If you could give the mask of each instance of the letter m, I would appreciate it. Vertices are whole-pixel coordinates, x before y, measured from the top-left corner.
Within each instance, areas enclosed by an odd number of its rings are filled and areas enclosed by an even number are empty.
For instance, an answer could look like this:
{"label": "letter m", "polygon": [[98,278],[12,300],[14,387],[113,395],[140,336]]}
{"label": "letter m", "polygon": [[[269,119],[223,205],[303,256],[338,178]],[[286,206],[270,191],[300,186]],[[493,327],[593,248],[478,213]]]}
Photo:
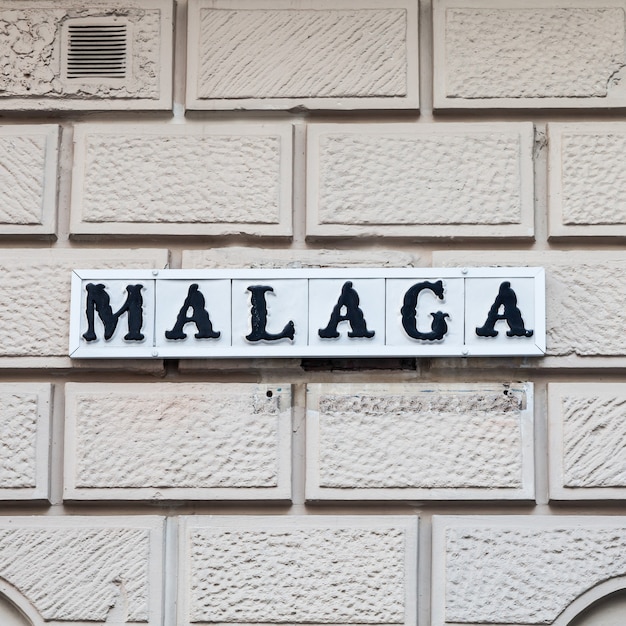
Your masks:
{"label": "letter m", "polygon": [[110,304],[110,298],[105,289],[105,285],[89,283],[86,287],[87,294],[86,307],[86,313],[88,328],[82,337],[87,341],[97,341],[94,325],[95,319],[95,313],[97,313],[104,327],[104,339],[109,340],[115,332],[119,319],[123,314],[127,312],[128,332],[123,338],[128,341],[140,341],[145,338],[141,331],[143,323],[143,313],[142,309],[143,301],[141,293],[143,285],[127,285],[126,289],[128,296],[120,309],[114,313]]}

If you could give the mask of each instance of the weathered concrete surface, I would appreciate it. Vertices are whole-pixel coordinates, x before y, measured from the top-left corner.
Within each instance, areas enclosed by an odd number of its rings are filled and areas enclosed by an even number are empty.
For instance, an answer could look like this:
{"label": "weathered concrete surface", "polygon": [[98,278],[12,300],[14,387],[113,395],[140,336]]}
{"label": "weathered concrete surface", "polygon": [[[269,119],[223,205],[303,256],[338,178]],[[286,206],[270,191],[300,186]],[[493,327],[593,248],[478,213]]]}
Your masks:
{"label": "weathered concrete surface", "polygon": [[478,2],[471,0],[439,0],[435,4],[435,107],[468,107],[591,106],[601,103],[623,107],[625,91],[613,89],[619,83],[618,74],[626,65],[625,43],[626,37],[624,6],[599,6],[591,0],[581,3],[548,2],[539,6],[513,0],[502,2]]}
{"label": "weathered concrete surface", "polygon": [[574,517],[528,516],[442,517],[436,516],[433,521],[433,556],[435,567],[433,574],[433,626],[451,624],[551,624],[568,605],[595,585],[626,573],[626,519],[622,517]]}
{"label": "weathered concrete surface", "polygon": [[202,250],[183,250],[183,269],[222,268],[246,268],[275,269],[367,267],[420,267],[423,262],[417,253],[374,249],[358,250],[339,250],[331,249],[313,250],[309,249],[297,250],[290,250],[244,247],[211,248]]}
{"label": "weathered concrete surface", "polygon": [[0,576],[33,604],[44,620],[59,622],[105,622],[111,608],[119,605],[125,622],[141,622],[153,626],[161,625],[161,604],[158,587],[161,583],[162,565],[163,522],[161,518],[147,516],[137,517],[47,517],[4,517],[0,519]]}
{"label": "weathered concrete surface", "polygon": [[251,518],[213,517],[185,517],[180,537],[181,579],[190,581],[187,588],[180,587],[178,624],[199,622],[252,623],[415,624],[413,589],[417,553],[416,534],[417,519],[409,517],[374,517],[294,516]]}
{"label": "weathered concrete surface", "polygon": [[358,0],[339,0],[333,3],[301,2],[297,4],[268,0],[261,2],[220,2],[199,0],[190,2],[188,45],[189,78],[187,82],[189,107],[198,109],[247,108],[287,108],[301,106],[313,108],[418,108],[417,76],[418,50],[417,8],[414,3],[398,0],[392,2],[362,2]]}
{"label": "weathered concrete surface", "polygon": [[626,388],[621,383],[594,383],[593,387],[586,387],[576,383],[551,383],[549,387],[550,481],[550,496],[556,499],[577,499],[604,498],[611,499],[622,498],[626,484],[626,454],[623,443],[626,435]]}
{"label": "weathered concrete surface", "polygon": [[291,398],[290,385],[274,386],[240,383],[207,383],[203,384],[67,384],[66,396],[65,495],[71,499],[166,499],[245,499],[288,498],[290,494],[290,461]]}
{"label": "weathered concrete surface", "polygon": [[532,496],[534,490],[532,464],[532,386],[468,384],[464,385],[379,383],[307,385],[307,461],[308,467],[307,494],[310,499],[369,499],[520,498]]}
{"label": "weathered concrete surface", "polygon": [[626,206],[624,199],[626,192],[626,168],[623,163],[623,155],[626,148],[626,123],[575,123],[553,124],[548,125],[549,146],[550,234],[554,236],[624,236],[626,232]]}
{"label": "weathered concrete surface", "polygon": [[57,149],[59,129],[57,125],[28,125],[10,126],[0,126],[0,220],[2,234],[49,234],[54,232],[56,209]]}
{"label": "weathered concrete surface", "polygon": [[72,233],[135,233],[137,229],[154,234],[232,234],[236,233],[286,235],[291,233],[291,124],[265,124],[259,125],[231,124],[139,125],[128,126],[82,125],[75,129],[74,183],[72,197]]}
{"label": "weathered concrete surface", "polygon": [[2,453],[0,455],[0,499],[25,499],[46,498],[48,494],[48,473],[51,385],[44,383],[1,383],[0,388],[0,441]]}
{"label": "weathered concrete surface", "polygon": [[531,124],[406,124],[310,125],[307,132],[307,235],[352,236],[438,237],[445,236],[533,236],[533,179],[532,160],[533,128]]}
{"label": "weathered concrete surface", "polygon": [[[167,108],[171,93],[170,85],[171,67],[167,60],[171,55],[171,42],[172,4],[166,0],[138,0],[130,5],[114,2],[89,6],[78,0],[65,0],[59,3],[48,0],[19,1],[11,2],[4,0],[0,5],[0,47],[5,53],[0,59],[0,109],[104,108],[98,101],[107,100],[106,108]],[[88,18],[116,17],[120,21],[128,24],[131,35],[128,60],[128,78],[115,81],[92,79],[69,79],[64,76],[62,68],[65,42],[64,25],[69,20]]]}

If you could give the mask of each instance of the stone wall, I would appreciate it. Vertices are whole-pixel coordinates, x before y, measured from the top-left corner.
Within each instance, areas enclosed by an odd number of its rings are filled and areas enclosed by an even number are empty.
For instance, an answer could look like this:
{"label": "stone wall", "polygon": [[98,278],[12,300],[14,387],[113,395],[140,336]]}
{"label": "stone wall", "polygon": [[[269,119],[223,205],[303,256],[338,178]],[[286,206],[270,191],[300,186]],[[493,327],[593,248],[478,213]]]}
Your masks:
{"label": "stone wall", "polygon": [[[0,0],[0,137],[0,623],[183,626],[217,624],[472,626],[566,626],[589,606],[626,588],[626,382],[626,256],[625,77],[626,0],[177,0]],[[68,355],[72,269],[416,268],[532,265],[546,269],[547,349],[545,357],[415,358],[72,359]],[[103,70],[79,47],[77,31],[101,51],[103,33],[123,32],[124,60]],[[78,78],[68,69],[76,55],[88,67]]]}

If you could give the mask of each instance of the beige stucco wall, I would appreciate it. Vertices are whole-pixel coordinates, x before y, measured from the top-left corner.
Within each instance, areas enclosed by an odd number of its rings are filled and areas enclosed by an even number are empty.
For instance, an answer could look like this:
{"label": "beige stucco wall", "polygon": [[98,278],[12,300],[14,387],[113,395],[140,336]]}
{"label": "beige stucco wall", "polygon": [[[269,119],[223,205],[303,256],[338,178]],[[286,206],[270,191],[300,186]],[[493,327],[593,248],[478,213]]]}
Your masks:
{"label": "beige stucco wall", "polygon": [[[626,587],[625,335],[626,205],[625,128],[626,0],[122,0],[0,0],[0,543],[0,600],[0,622],[38,624],[355,624],[564,626],[595,602]],[[68,357],[72,269],[446,267],[492,265],[546,267],[547,349],[546,357],[309,359],[83,360]],[[66,78],[68,25],[95,18],[127,25],[127,77],[113,81]]]}

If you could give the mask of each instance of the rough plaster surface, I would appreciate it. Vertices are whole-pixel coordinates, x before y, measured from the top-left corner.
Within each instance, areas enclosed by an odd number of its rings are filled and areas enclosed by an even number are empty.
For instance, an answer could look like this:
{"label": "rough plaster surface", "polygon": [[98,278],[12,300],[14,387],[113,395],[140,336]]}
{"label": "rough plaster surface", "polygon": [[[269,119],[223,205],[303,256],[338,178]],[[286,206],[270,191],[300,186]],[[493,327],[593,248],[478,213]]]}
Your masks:
{"label": "rough plaster surface", "polygon": [[518,7],[476,8],[448,8],[445,14],[445,94],[449,99],[534,98],[539,99],[552,97],[573,98],[606,97],[617,72],[626,66],[625,44],[626,40],[624,8],[589,7],[543,8]]}
{"label": "rough plaster surface", "polygon": [[[612,123],[608,124],[554,124],[549,125],[551,178],[550,185],[552,209],[557,209],[551,213],[558,222],[567,226],[586,225],[626,225],[626,205],[623,199],[626,192],[626,169],[623,164],[623,155],[626,148],[626,125]],[[583,233],[594,234],[593,228]],[[556,230],[551,223],[551,233]],[[609,232],[617,233],[613,227]]]}
{"label": "rough plaster surface", "polygon": [[32,251],[11,249],[0,252],[0,301],[2,305],[2,323],[0,327],[0,356],[65,356],[68,352],[68,338],[70,314],[70,286],[72,270],[84,268],[133,268],[138,269],[163,268],[167,262],[167,250],[128,250],[122,249],[89,251],[39,250],[34,255]]}
{"label": "rough plaster surface", "polygon": [[461,224],[516,223],[520,222],[520,148],[518,136],[504,136],[494,133],[486,133],[482,136],[410,137],[389,137],[342,134],[323,137],[320,147],[321,170],[319,215],[321,223],[358,224],[427,224],[456,223]]}
{"label": "rough plaster surface", "polygon": [[242,127],[219,126],[207,131],[207,126],[190,128],[186,126],[155,127],[109,130],[102,132],[86,126],[77,135],[76,142],[82,145],[75,156],[73,205],[74,219],[93,225],[105,223],[154,224],[253,224],[278,225],[287,208],[282,184],[290,177],[290,143],[284,134],[291,131],[289,126],[249,126],[249,133]]}
{"label": "rough plaster surface", "polygon": [[68,622],[105,621],[111,608],[121,601],[126,605],[126,617],[127,621],[156,624],[152,595],[158,595],[158,590],[150,587],[155,583],[154,574],[160,572],[160,564],[153,556],[153,551],[161,552],[157,543],[161,532],[157,518],[144,516],[138,523],[127,518],[72,518],[4,518],[0,526],[0,576],[33,604],[44,619]]}
{"label": "rough plaster surface", "polygon": [[626,436],[626,388],[618,383],[596,383],[592,389],[586,389],[577,384],[562,383],[549,385],[550,409],[550,436],[553,453],[550,457],[551,469],[551,495],[570,498],[590,496],[621,497],[618,488],[626,487],[626,451],[623,443]]}
{"label": "rough plaster surface", "polygon": [[406,79],[407,54],[406,49],[407,26],[406,13],[403,9],[315,10],[275,10],[263,9],[241,10],[215,10],[207,8],[199,10],[200,30],[199,66],[196,96],[201,99],[230,98],[364,97],[381,96],[404,96],[407,90]]}
{"label": "rough plaster surface", "polygon": [[42,224],[43,215],[45,172],[45,161],[47,141],[46,135],[40,134],[25,134],[21,136],[3,136],[0,128],[0,224]]}
{"label": "rough plaster surface", "polygon": [[5,383],[0,385],[0,490],[12,490],[34,489],[38,484],[37,468],[39,463],[47,465],[47,454],[38,459],[38,437],[47,436],[48,430],[43,420],[49,420],[50,387],[35,384],[21,383]]}
{"label": "rough plaster surface", "polygon": [[537,252],[511,251],[504,252],[490,251],[481,252],[471,251],[433,252],[433,266],[455,267],[482,266],[521,266],[546,267],[547,355],[552,356],[622,356],[626,354],[626,335],[623,331],[623,301],[626,296],[626,289],[622,278],[626,269],[626,254],[610,251],[600,253],[585,251],[567,252],[563,251]]}
{"label": "rough plaster surface", "polygon": [[420,267],[420,258],[413,252],[369,250],[358,251],[326,250],[286,250],[244,247],[230,247],[199,250],[184,250],[182,268],[187,269],[205,268],[226,269],[234,268],[269,269],[293,268],[394,267]]}
{"label": "rough plaster surface", "polygon": [[[435,536],[433,551],[436,560],[445,559],[445,599],[437,598],[435,614],[441,609],[445,616],[445,621],[433,620],[433,624],[551,624],[571,602],[595,585],[626,573],[626,521],[622,518],[544,518],[515,516],[457,520],[449,525],[446,518],[434,518]],[[439,567],[444,568],[443,561],[439,561]]]}
{"label": "rough plaster surface", "polygon": [[307,518],[292,518],[288,521],[270,517],[254,521],[230,518],[230,526],[224,527],[225,520],[215,519],[215,528],[197,526],[197,520],[190,520],[181,545],[189,587],[182,606],[188,605],[188,613],[181,622],[272,623],[385,624],[413,622],[414,616],[405,615],[405,598],[409,585],[405,571],[407,556],[414,563],[415,554],[408,555],[412,542],[409,522],[398,523],[398,518],[390,518],[371,527],[371,518],[327,518],[307,524]]}
{"label": "rough plaster surface", "polygon": [[[160,63],[161,10],[113,2],[106,5],[85,6],[83,2],[8,2],[4,0],[0,4],[0,48],[5,52],[0,59],[0,107],[3,97],[42,98],[57,100],[68,98],[75,99],[126,99],[131,98],[156,99],[160,97],[160,74],[163,70]],[[62,47],[62,26],[65,21],[76,18],[109,16],[114,15],[125,18],[130,25],[132,34],[130,68],[131,79],[120,84],[64,79],[61,69]]]}
{"label": "rough plaster surface", "polygon": [[337,385],[308,385],[308,420],[317,420],[319,488],[363,489],[368,488],[518,488],[522,486],[522,417],[528,398],[523,388],[511,389],[509,384],[498,387],[468,384],[463,386],[383,384]]}
{"label": "rough plaster surface", "polygon": [[[430,230],[418,226],[495,226],[506,225],[513,227],[532,225],[532,184],[531,151],[533,131],[530,124],[483,125],[457,124],[408,125],[404,124],[368,125],[315,125],[308,128],[308,192],[309,230],[314,234],[350,234],[345,226],[397,226],[396,234],[430,234]],[[488,232],[479,227],[475,232],[485,236]],[[466,234],[460,227],[454,234]]]}
{"label": "rough plaster surface", "polygon": [[565,449],[564,454],[565,486],[571,487],[588,486],[624,486],[626,482],[626,452],[623,444],[626,433],[624,416],[626,409],[626,397],[600,398],[591,395],[583,398],[565,398],[563,409]]}
{"label": "rough plaster surface", "polygon": [[73,431],[66,445],[73,475],[66,471],[66,481],[86,497],[93,488],[104,494],[107,488],[240,488],[277,488],[285,456],[278,447],[282,442],[288,454],[288,442],[280,440],[280,423],[286,421],[286,431],[290,429],[290,389],[288,385],[278,389],[264,385],[234,383],[226,384],[67,385],[68,430]]}

